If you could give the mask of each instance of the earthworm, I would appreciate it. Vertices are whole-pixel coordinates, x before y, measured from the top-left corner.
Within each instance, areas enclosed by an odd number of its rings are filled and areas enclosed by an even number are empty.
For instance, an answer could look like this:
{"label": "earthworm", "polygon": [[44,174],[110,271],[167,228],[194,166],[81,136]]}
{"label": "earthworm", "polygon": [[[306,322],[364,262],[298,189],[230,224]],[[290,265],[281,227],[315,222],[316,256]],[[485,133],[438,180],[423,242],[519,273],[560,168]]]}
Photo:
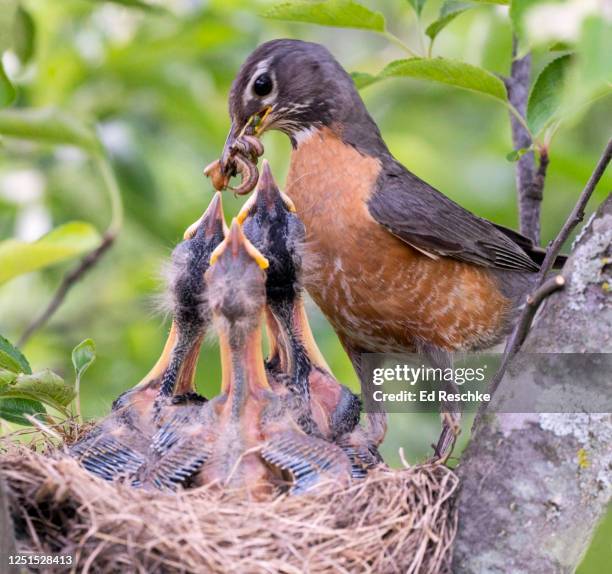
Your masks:
{"label": "earthworm", "polygon": [[237,187],[229,187],[230,190],[240,195],[247,194],[255,188],[259,177],[259,174],[256,163],[250,161],[238,153],[233,159],[236,165],[236,169],[241,177],[241,184]]}
{"label": "earthworm", "polygon": [[[248,193],[253,190],[257,183],[259,175],[257,164],[258,159],[264,152],[264,146],[258,138],[248,135],[241,135],[231,146],[225,166],[223,166],[221,160],[214,161],[205,168],[204,174],[211,178],[215,190],[229,189],[240,195]],[[229,187],[230,176],[237,174],[241,175],[241,184],[237,187]]]}

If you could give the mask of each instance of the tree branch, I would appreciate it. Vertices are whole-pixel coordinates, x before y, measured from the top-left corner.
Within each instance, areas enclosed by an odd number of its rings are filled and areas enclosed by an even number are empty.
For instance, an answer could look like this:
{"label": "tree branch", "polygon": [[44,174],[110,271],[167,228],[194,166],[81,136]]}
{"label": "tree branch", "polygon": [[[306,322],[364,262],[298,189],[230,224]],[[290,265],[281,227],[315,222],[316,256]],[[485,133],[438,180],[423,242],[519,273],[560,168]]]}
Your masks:
{"label": "tree branch", "polygon": [[7,572],[7,574],[13,574],[18,572],[18,567],[8,564],[9,556],[14,556],[16,553],[16,546],[14,529],[9,506],[9,500],[6,483],[0,475],[0,566],[2,566],[2,572]]}
{"label": "tree branch", "polygon": [[93,156],[94,164],[99,172],[109,197],[111,210],[111,220],[101,242],[97,248],[84,257],[76,268],[66,274],[52,299],[46,308],[26,329],[20,338],[17,344],[21,347],[30,339],[32,335],[46,323],[61,305],[72,287],[89,271],[96,265],[105,252],[111,248],[122,226],[123,220],[123,208],[120,191],[112,169],[105,155],[96,152]]}
{"label": "tree branch", "polygon": [[83,258],[77,267],[65,275],[62,281],[51,300],[45,309],[37,318],[32,321],[21,336],[17,344],[18,348],[22,346],[30,339],[32,335],[46,323],[61,305],[72,287],[90,270],[96,265],[105,252],[109,250],[116,238],[116,232],[107,232],[98,247]]}
{"label": "tree branch", "polygon": [[[536,172],[534,151],[530,150],[519,158],[516,169],[516,182],[519,204],[520,231],[537,245],[540,243],[540,208],[542,199],[546,169],[548,165],[548,156],[545,150],[541,153],[539,166]],[[531,55],[529,54],[521,58],[516,58],[517,42],[516,36],[513,40],[513,58],[510,77],[504,79],[510,103],[523,119],[525,118],[530,85]],[[511,113],[510,118],[514,150],[531,148],[533,142],[528,131],[515,115]]]}
{"label": "tree branch", "polygon": [[[485,572],[574,572],[599,521],[606,511],[610,498],[609,484],[612,479],[612,457],[610,450],[612,415],[589,412],[566,413],[536,412],[541,403],[535,400],[531,413],[501,413],[503,404],[480,412],[475,423],[471,440],[457,469],[462,485],[458,498],[459,528],[454,550],[453,572],[457,574]],[[549,299],[536,326],[529,332],[524,345],[525,355],[544,353],[565,353],[564,369],[555,368],[556,362],[530,360],[528,367],[513,368],[501,383],[497,397],[514,399],[521,391],[529,397],[559,397],[560,389],[580,389],[594,401],[606,402],[605,386],[609,378],[609,361],[601,359],[601,353],[612,352],[612,339],[601,335],[612,331],[612,307],[605,287],[606,263],[612,241],[612,196],[609,196],[579,240],[564,269],[568,287]],[[567,353],[594,353],[588,369],[581,367],[567,368]],[[593,188],[597,178],[597,169],[586,188]],[[543,296],[546,288],[536,292]]]}
{"label": "tree branch", "polygon": [[[610,139],[577,202],[555,239],[549,245],[535,284],[534,291],[530,298],[539,303],[536,305],[530,304],[528,299],[515,327],[507,341],[504,352],[504,357],[498,371],[493,378],[490,385],[490,393],[493,394],[502,380],[510,361],[521,345],[530,328],[539,304],[543,298],[552,292],[545,288],[550,271],[558,254],[571,233],[584,217],[584,210],[596,187],[612,158],[612,139]],[[558,285],[558,289],[564,285]]]}

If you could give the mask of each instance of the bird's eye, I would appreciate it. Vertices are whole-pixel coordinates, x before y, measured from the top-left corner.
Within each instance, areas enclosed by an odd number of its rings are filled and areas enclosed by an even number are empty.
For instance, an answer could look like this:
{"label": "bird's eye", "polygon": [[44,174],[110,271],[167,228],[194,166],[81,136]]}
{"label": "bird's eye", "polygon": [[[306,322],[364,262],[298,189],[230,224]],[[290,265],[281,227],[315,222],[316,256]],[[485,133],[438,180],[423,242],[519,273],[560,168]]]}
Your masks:
{"label": "bird's eye", "polygon": [[253,84],[253,90],[255,94],[262,97],[267,95],[271,92],[273,87],[273,83],[270,75],[266,73],[261,73],[255,80]]}

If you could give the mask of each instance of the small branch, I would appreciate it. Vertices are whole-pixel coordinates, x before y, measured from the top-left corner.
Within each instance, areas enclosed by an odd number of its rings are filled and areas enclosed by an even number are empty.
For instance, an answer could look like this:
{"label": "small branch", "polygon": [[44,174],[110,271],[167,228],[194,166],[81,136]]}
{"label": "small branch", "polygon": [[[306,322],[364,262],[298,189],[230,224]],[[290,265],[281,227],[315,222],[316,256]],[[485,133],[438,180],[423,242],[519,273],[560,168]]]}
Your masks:
{"label": "small branch", "polygon": [[18,341],[18,347],[23,346],[31,337],[37,331],[46,323],[61,305],[72,287],[92,268],[93,268],[104,254],[113,244],[123,224],[123,207],[119,188],[111,167],[103,154],[94,154],[93,158],[95,165],[99,172],[109,197],[111,209],[111,220],[99,246],[83,258],[77,267],[65,275],[54,296],[46,308],[26,329]]}
{"label": "small branch", "polygon": [[605,149],[571,213],[557,236],[549,246],[540,271],[540,282],[552,268],[554,262],[562,247],[575,227],[584,219],[584,210],[591,196],[612,158],[612,137],[608,142]]}
{"label": "small branch", "polygon": [[[533,316],[545,298],[554,292],[564,287],[566,282],[564,277],[560,274],[552,277],[547,280],[527,298],[527,306],[532,310],[531,315]],[[521,342],[525,338],[521,337]]]}
{"label": "small branch", "polygon": [[[528,54],[522,58],[516,58],[517,46],[516,36],[513,40],[513,58],[510,77],[505,79],[511,113],[510,117],[514,150],[526,149],[532,147],[533,141],[525,120],[530,81],[531,65],[531,55]],[[540,209],[544,184],[544,177],[536,181],[536,172],[534,152],[530,150],[518,160],[516,171],[516,181],[519,203],[520,231],[532,240],[537,246],[540,242]],[[548,158],[547,155],[544,163],[539,163],[545,175]]]}
{"label": "small branch", "polygon": [[386,31],[383,34],[389,41],[397,45],[403,50],[408,53],[410,57],[422,57],[412,49],[399,38],[390,32]]}
{"label": "small branch", "polygon": [[32,335],[46,323],[61,305],[72,287],[92,268],[112,245],[116,238],[116,234],[107,232],[103,237],[102,241],[98,247],[82,259],[78,266],[64,276],[62,282],[44,311],[28,326],[18,341],[17,346],[21,347],[30,339]]}
{"label": "small branch", "polygon": [[573,230],[584,219],[584,210],[591,196],[612,158],[612,139],[610,139],[604,151],[572,211],[556,237],[549,245],[535,284],[535,289],[529,297],[513,331],[508,339],[504,352],[504,356],[499,369],[491,381],[490,388],[491,394],[495,392],[504,375],[509,362],[521,346],[529,330],[538,307],[547,296],[564,285],[565,281],[561,275],[551,278],[547,277],[559,252]]}

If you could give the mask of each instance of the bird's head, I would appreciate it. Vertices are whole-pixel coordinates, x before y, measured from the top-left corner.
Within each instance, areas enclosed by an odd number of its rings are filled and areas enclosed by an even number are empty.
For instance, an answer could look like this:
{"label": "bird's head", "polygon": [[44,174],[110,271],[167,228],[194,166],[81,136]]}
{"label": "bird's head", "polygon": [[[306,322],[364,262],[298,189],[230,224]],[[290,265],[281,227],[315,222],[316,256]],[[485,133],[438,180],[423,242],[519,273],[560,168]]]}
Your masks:
{"label": "bird's head", "polygon": [[269,263],[266,286],[268,298],[272,301],[280,299],[284,300],[295,295],[300,290],[301,260],[301,252],[305,237],[305,228],[295,212],[295,208],[292,202],[278,187],[274,179],[268,162],[264,160],[256,191],[244,205],[238,216],[238,220],[242,223],[245,234],[257,249],[265,256]]}
{"label": "bird's head", "polygon": [[233,83],[229,99],[229,108],[232,124],[225,150],[241,135],[259,135],[268,130],[274,129],[287,133],[295,146],[302,133],[307,133],[310,129],[332,124],[350,114],[355,105],[363,105],[351,78],[326,48],[318,44],[294,40],[283,39],[267,42],[258,47],[245,61]]}
{"label": "bird's head", "polygon": [[261,313],[265,304],[265,270],[268,265],[267,260],[246,238],[238,221],[234,219],[228,235],[212,254],[209,268],[205,275],[208,291],[209,302],[213,315],[221,325],[242,326],[246,332],[255,324],[260,323]]}
{"label": "bird's head", "polygon": [[204,274],[209,266],[211,254],[223,241],[227,231],[222,206],[221,193],[217,192],[202,216],[185,231],[184,240],[173,250],[171,267],[169,271],[169,287],[172,303],[172,309],[175,319],[182,327],[186,328],[188,323],[193,323],[206,318],[207,310],[205,292]]}

